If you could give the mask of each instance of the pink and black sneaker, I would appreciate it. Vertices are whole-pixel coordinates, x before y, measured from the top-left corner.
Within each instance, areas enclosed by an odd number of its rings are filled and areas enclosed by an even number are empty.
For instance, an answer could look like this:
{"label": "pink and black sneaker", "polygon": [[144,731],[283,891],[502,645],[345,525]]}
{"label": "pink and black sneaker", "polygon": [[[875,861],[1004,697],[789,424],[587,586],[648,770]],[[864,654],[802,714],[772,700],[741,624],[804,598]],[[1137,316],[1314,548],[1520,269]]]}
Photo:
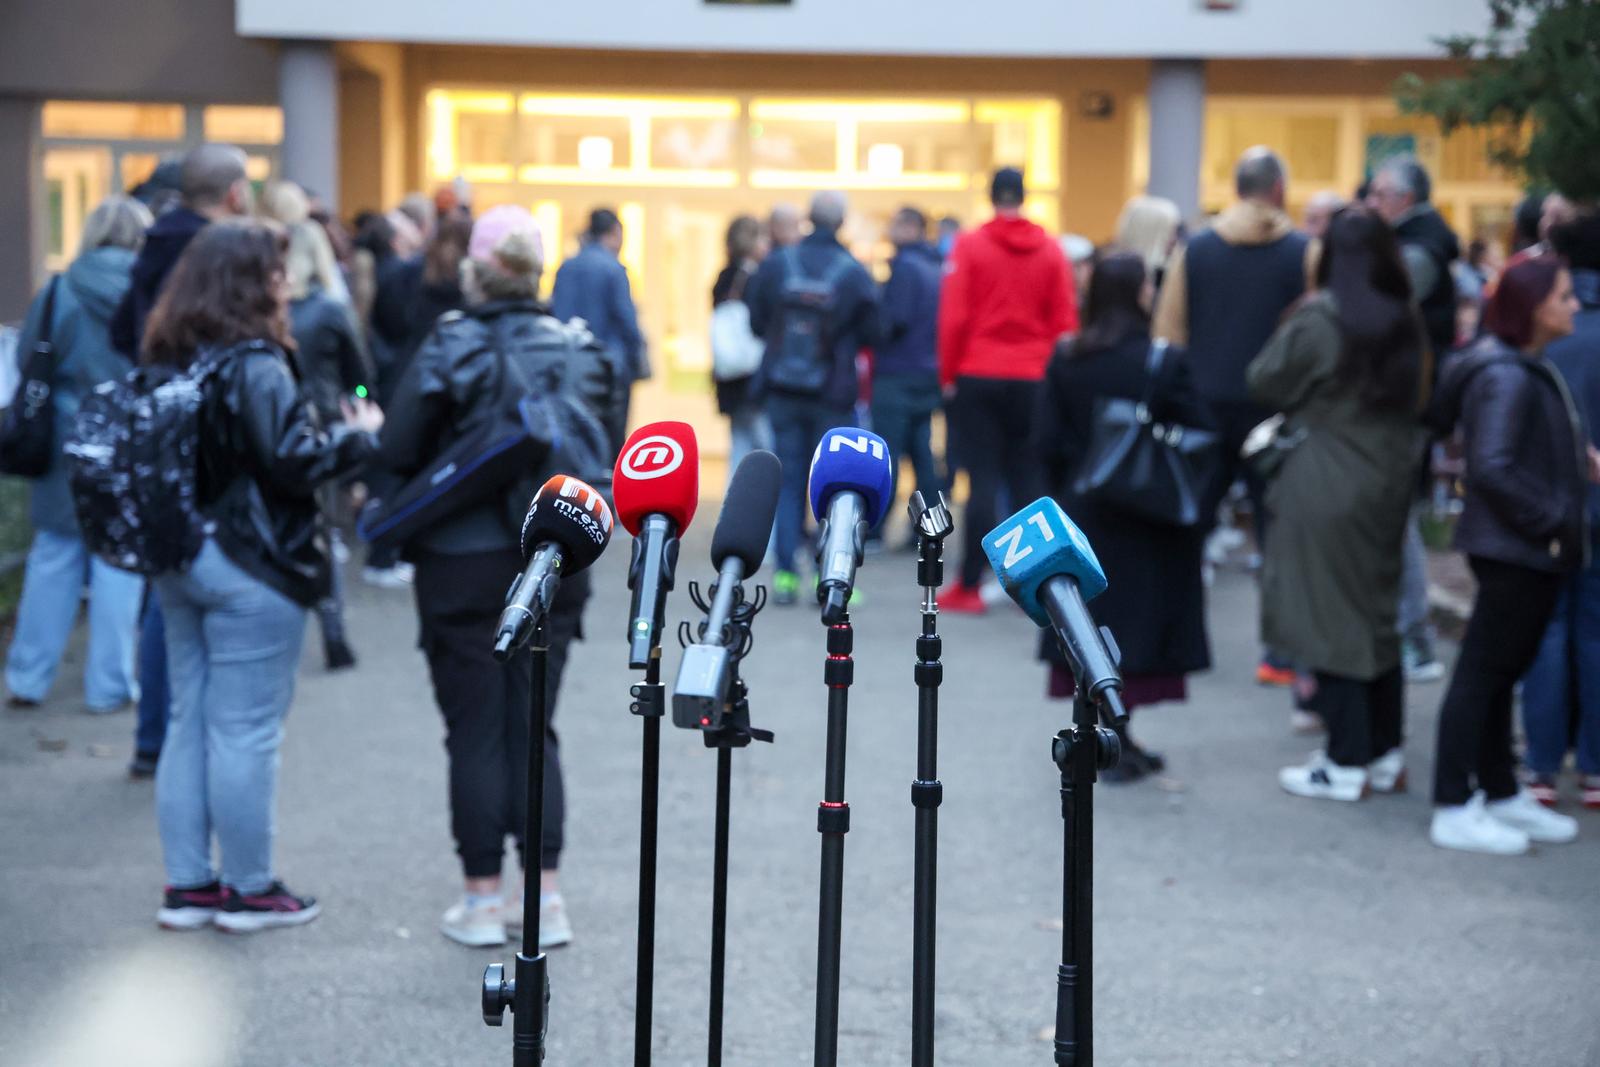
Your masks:
{"label": "pink and black sneaker", "polygon": [[158,912],[158,924],[163,928],[173,930],[192,930],[211,925],[223,903],[224,891],[219,882],[214,881],[207,885],[185,889],[181,889],[170,886],[165,887],[163,905]]}
{"label": "pink and black sneaker", "polygon": [[280,881],[274,881],[263,893],[244,895],[229,887],[223,890],[223,900],[214,920],[216,926],[222,930],[235,933],[246,933],[281,927],[301,925],[313,921],[320,913],[320,907],[315,898],[294,896]]}

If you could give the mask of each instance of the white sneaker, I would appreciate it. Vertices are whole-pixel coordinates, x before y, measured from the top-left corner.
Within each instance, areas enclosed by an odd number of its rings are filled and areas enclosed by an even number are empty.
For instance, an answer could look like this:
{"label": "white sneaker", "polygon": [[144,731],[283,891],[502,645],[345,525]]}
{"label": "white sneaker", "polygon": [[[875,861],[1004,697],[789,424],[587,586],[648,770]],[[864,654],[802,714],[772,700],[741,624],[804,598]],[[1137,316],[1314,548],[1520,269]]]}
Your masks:
{"label": "white sneaker", "polygon": [[1279,774],[1280,785],[1287,792],[1300,797],[1354,802],[1363,799],[1369,791],[1368,773],[1365,768],[1340,766],[1329,761],[1324,753],[1318,752],[1304,765],[1283,768]]}
{"label": "white sneaker", "polygon": [[1485,809],[1489,816],[1504,825],[1523,832],[1531,842],[1551,844],[1571,843],[1578,835],[1577,819],[1549,810],[1539,803],[1529,790],[1524,788],[1511,798],[1485,803]]}
{"label": "white sneaker", "polygon": [[[550,895],[541,894],[540,911],[540,931],[539,950],[561,947],[570,943],[573,937],[571,925],[565,911],[563,897],[559,893]],[[521,897],[508,898],[504,908],[507,937],[520,942],[523,930]]]}
{"label": "white sneaker", "polygon": [[407,563],[398,563],[391,567],[385,568],[364,567],[362,574],[363,581],[374,586],[391,589],[404,589],[412,584],[414,577],[414,567]]}
{"label": "white sneaker", "polygon": [[1399,793],[1407,791],[1408,781],[1403,747],[1396,747],[1378,758],[1368,765],[1369,782],[1373,791],[1383,793]]}
{"label": "white sneaker", "polygon": [[1480,791],[1465,805],[1435,807],[1430,830],[1430,840],[1438,847],[1463,851],[1497,855],[1521,855],[1528,851],[1530,839],[1527,833],[1489,815],[1485,808],[1483,795]]}
{"label": "white sneaker", "polygon": [[470,906],[464,898],[451,906],[444,914],[440,926],[441,932],[448,938],[458,943],[472,947],[482,947],[503,945],[508,937],[501,906],[497,903]]}

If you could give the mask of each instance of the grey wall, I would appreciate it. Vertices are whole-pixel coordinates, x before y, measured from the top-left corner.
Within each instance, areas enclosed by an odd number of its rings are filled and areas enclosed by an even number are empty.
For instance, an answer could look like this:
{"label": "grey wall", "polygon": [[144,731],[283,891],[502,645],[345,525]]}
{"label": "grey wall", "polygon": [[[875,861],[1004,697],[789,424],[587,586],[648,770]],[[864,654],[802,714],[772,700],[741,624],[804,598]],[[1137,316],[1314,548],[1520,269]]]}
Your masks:
{"label": "grey wall", "polygon": [[148,99],[200,102],[276,103],[277,71],[272,45],[243,39],[235,35],[233,0],[0,0],[0,95],[57,96],[85,98]]}
{"label": "grey wall", "polygon": [[38,105],[31,102],[0,97],[0,233],[5,235],[0,241],[0,323],[21,319],[33,287],[36,264],[42,259],[42,216],[33,209],[38,190],[39,159],[36,132],[38,124]]}

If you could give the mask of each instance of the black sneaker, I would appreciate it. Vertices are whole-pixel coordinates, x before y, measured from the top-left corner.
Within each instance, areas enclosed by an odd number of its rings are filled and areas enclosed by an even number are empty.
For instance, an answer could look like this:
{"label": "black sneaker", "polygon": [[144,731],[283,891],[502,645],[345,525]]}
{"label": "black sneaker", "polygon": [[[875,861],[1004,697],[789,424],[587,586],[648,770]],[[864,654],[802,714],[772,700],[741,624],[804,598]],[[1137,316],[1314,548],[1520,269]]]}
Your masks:
{"label": "black sneaker", "polygon": [[352,668],[356,665],[356,658],[348,643],[343,640],[325,642],[325,661],[326,669],[331,672]]}
{"label": "black sneaker", "polygon": [[215,925],[226,932],[247,933],[280,927],[302,925],[315,919],[320,913],[320,906],[313,897],[298,897],[288,891],[281,881],[275,881],[261,894],[242,895],[230,887],[223,890],[224,896],[221,907],[215,915]]}
{"label": "black sneaker", "polygon": [[6,704],[8,708],[16,710],[30,710],[39,708],[42,704],[39,700],[14,695],[8,697]]}
{"label": "black sneaker", "polygon": [[165,888],[163,905],[158,912],[158,924],[163,928],[171,930],[192,930],[211,925],[223,903],[224,891],[219,882],[214,881],[207,885],[185,889],[169,886]]}
{"label": "black sneaker", "polygon": [[137,780],[145,780],[152,779],[156,773],[160,753],[137,752],[128,769],[130,778]]}

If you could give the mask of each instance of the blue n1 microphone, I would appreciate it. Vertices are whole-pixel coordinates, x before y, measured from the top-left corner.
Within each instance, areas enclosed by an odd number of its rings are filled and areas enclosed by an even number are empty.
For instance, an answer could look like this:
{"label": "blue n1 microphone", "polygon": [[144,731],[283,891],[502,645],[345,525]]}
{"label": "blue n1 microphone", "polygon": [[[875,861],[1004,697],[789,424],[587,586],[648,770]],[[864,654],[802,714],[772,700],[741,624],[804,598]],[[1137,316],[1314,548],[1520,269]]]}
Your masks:
{"label": "blue n1 microphone", "polygon": [[862,428],[846,427],[829,430],[821,439],[814,454],[809,477],[809,495],[814,515],[820,523],[818,557],[818,594],[824,625],[834,625],[844,621],[858,566],[862,563],[866,534],[881,521],[891,501],[892,470],[890,452],[884,439]]}
{"label": "blue n1 microphone", "polygon": [[1107,589],[1106,576],[1088,541],[1055,500],[1043,496],[1005,520],[984,536],[983,548],[1003,588],[1039,626],[1052,628],[1068,657],[1081,691],[1119,722],[1128,715],[1121,700],[1120,654],[1111,633],[1095,624],[1086,603]]}

